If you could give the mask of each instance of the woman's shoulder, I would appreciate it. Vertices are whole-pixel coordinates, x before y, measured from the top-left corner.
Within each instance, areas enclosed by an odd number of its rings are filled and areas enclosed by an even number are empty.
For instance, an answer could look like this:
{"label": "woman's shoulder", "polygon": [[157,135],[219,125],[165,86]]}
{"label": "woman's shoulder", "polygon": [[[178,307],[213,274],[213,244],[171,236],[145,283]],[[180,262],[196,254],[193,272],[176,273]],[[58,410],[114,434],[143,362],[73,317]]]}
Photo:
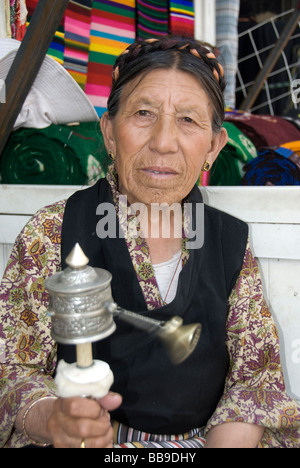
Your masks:
{"label": "woman's shoulder", "polygon": [[61,232],[62,226],[66,203],[66,200],[62,200],[43,207],[36,212],[29,220],[21,231],[16,241],[16,244],[20,243],[25,244],[31,243],[31,244],[35,243],[47,245],[60,244],[61,240]]}
{"label": "woman's shoulder", "polygon": [[44,225],[47,220],[52,221],[56,221],[57,225],[62,223],[66,204],[66,200],[62,200],[46,206],[41,208],[34,214],[26,225],[25,224],[24,230],[28,229],[31,225],[37,228]]}

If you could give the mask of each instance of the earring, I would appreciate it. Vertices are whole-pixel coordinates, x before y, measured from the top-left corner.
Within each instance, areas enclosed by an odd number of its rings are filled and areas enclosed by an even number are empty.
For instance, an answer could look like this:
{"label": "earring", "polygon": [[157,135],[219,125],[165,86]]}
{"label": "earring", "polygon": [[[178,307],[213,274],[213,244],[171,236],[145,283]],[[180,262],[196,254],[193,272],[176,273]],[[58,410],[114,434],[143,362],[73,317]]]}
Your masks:
{"label": "earring", "polygon": [[112,161],[116,160],[115,159],[115,156],[113,150],[109,150],[108,153],[109,156]]}
{"label": "earring", "polygon": [[209,162],[207,161],[205,161],[205,162],[202,169],[203,172],[208,172],[211,168],[211,166]]}

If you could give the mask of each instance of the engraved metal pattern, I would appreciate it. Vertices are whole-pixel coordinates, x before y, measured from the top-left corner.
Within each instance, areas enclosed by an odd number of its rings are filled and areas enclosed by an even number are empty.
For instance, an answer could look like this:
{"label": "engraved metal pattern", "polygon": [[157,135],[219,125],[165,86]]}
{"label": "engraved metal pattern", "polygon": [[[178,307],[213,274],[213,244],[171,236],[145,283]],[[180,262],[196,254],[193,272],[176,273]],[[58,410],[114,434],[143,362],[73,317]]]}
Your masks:
{"label": "engraved metal pattern", "polygon": [[51,333],[54,340],[59,343],[68,344],[79,344],[98,341],[108,336],[114,332],[116,327],[113,318],[112,310],[114,309],[111,291],[111,275],[108,271],[97,268],[93,268],[87,265],[88,258],[83,253],[78,243],[69,255],[68,259],[69,267],[46,280],[46,287],[49,293],[50,300],[48,312],[52,319],[52,326]]}

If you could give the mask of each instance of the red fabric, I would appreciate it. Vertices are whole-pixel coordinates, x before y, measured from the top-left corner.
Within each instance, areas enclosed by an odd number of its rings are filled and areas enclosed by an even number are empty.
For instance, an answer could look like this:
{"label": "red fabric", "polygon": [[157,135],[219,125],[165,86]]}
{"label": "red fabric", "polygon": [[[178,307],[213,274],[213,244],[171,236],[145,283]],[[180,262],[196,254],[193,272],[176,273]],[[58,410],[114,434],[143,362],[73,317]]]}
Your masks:
{"label": "red fabric", "polygon": [[248,113],[229,113],[226,116],[226,121],[232,122],[234,124],[251,140],[258,149],[266,146],[270,147],[275,146],[280,146],[285,143],[292,141],[296,141],[300,139],[300,132],[295,125],[280,117],[267,115],[256,115]]}

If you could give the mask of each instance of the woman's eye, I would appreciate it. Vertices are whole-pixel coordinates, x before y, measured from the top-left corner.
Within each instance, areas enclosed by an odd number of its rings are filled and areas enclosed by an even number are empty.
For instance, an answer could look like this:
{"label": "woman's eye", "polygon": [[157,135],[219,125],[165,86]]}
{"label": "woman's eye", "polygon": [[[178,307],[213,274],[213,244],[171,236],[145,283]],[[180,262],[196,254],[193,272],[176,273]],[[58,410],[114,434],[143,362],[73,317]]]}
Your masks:
{"label": "woman's eye", "polygon": [[138,115],[142,117],[146,117],[150,116],[151,113],[149,111],[145,110],[141,109],[143,110],[139,110],[137,113]]}
{"label": "woman's eye", "polygon": [[184,123],[195,123],[194,120],[189,117],[183,117],[182,119]]}

